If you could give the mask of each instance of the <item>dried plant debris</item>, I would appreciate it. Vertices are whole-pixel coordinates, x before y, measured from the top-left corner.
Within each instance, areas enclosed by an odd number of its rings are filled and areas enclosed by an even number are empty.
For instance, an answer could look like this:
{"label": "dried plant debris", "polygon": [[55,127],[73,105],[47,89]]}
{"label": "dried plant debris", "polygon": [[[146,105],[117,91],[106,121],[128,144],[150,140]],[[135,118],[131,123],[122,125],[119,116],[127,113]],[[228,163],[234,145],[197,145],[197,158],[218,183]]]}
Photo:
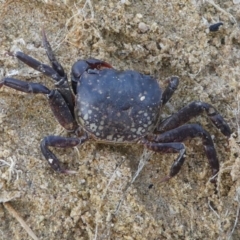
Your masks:
{"label": "dried plant debris", "polygon": [[11,205],[9,202],[7,202],[3,204],[4,206],[8,211],[21,225],[26,231],[32,239],[37,240],[38,240],[37,236],[34,233],[22,218],[15,210]]}

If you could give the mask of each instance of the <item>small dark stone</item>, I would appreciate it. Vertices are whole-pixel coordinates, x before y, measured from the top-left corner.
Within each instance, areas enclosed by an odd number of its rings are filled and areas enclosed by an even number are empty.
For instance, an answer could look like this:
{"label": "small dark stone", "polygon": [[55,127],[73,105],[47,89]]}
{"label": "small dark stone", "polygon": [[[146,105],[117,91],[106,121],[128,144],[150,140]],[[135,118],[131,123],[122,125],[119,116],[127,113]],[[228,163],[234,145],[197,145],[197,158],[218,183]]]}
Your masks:
{"label": "small dark stone", "polygon": [[222,22],[218,22],[218,23],[213,24],[209,26],[209,30],[212,32],[214,32],[218,31],[220,26],[224,24]]}
{"label": "small dark stone", "polygon": [[151,184],[147,187],[150,189],[154,187],[153,186],[155,185]]}

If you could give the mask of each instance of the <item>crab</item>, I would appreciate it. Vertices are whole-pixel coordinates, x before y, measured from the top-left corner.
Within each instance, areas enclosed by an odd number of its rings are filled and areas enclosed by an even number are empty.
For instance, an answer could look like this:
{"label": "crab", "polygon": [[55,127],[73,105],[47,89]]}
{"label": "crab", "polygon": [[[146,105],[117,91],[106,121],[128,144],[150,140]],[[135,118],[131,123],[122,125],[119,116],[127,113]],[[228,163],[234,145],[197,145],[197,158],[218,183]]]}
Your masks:
{"label": "crab", "polygon": [[212,177],[210,181],[214,182],[219,169],[219,162],[212,138],[208,132],[199,124],[185,124],[193,117],[205,112],[211,121],[228,139],[231,134],[230,126],[212,105],[199,101],[194,101],[164,120],[160,119],[161,109],[169,100],[179,85],[179,78],[175,76],[169,77],[167,88],[163,91],[155,78],[132,70],[120,71],[113,68],[109,63],[97,59],[79,60],[73,64],[71,74],[71,83],[68,82],[67,76],[61,64],[56,59],[43,29],[43,45],[46,51],[51,67],[21,52],[16,52],[15,57],[32,68],[55,80],[55,89],[51,90],[42,84],[23,81],[14,78],[6,77],[0,81],[0,87],[6,86],[18,91],[35,94],[43,94],[47,96],[50,107],[56,119],[67,131],[76,134],[72,137],[65,137],[52,135],[44,137],[40,144],[41,152],[54,171],[61,173],[71,173],[75,172],[63,167],[58,158],[48,147],[65,148],[74,147],[90,140],[107,143],[134,143],[139,144],[155,152],[168,153],[178,153],[178,157],[173,163],[168,174],[163,180],[168,180],[178,174],[184,162],[186,149],[183,141],[189,138],[200,137],[210,166],[212,170]]}

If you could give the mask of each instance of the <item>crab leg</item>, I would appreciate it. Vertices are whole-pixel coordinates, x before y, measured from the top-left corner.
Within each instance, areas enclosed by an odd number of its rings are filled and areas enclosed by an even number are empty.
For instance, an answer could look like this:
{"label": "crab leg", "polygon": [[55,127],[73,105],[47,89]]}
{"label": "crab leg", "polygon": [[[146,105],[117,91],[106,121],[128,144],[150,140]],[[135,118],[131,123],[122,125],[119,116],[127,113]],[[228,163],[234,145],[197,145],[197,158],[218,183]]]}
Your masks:
{"label": "crab leg", "polygon": [[189,121],[190,119],[199,115],[205,111],[210,119],[213,123],[225,136],[230,137],[231,133],[230,127],[229,126],[223,118],[213,106],[207,103],[198,101],[194,101],[183,108],[179,111],[168,118],[161,122],[157,129],[157,131],[162,132],[164,132],[168,130],[173,129]]}
{"label": "crab leg", "polygon": [[48,94],[51,92],[48,88],[41,84],[37,83],[30,83],[16,79],[12,78],[3,78],[2,82],[1,80],[0,83],[0,88],[4,85],[19,91],[29,93],[33,93],[37,94],[40,93],[44,94]]}
{"label": "crab leg", "polygon": [[74,173],[76,172],[64,169],[60,166],[60,162],[56,156],[49,149],[49,147],[63,148],[74,147],[78,145],[83,144],[87,139],[88,141],[88,136],[86,135],[81,136],[83,137],[77,138],[69,138],[58,136],[51,136],[53,135],[45,137],[41,142],[41,145],[40,145],[42,153],[52,168],[53,169],[58,172],[63,173]]}
{"label": "crab leg", "polygon": [[44,64],[20,51],[16,52],[15,56],[21,61],[32,68],[40,72],[49,77],[50,77],[56,81],[61,81],[64,77],[64,82],[67,81],[66,75],[63,68],[59,62],[56,59],[53,53],[50,45],[49,42],[48,43],[44,30],[43,32],[43,43],[44,47],[46,50],[47,55],[52,65],[52,67],[48,66],[49,65]]}
{"label": "crab leg", "polygon": [[171,153],[175,153],[179,152],[179,154],[177,158],[172,165],[168,176],[167,176],[161,181],[165,181],[168,180],[176,175],[180,170],[185,160],[185,152],[186,152],[184,144],[179,142],[160,143],[158,143],[149,141],[145,139],[144,138],[143,142],[145,146],[146,147],[151,150],[156,152]]}
{"label": "crab leg", "polygon": [[25,63],[25,64],[38,71],[49,77],[50,77],[56,81],[58,81],[62,78],[61,77],[54,69],[47,65],[42,63],[35,59],[22,52],[18,51],[15,55],[19,60]]}
{"label": "crab leg", "polygon": [[66,75],[62,66],[61,65],[56,59],[53,53],[50,43],[48,41],[44,30],[42,30],[43,44],[44,47],[46,51],[46,53],[50,62],[51,62],[52,68],[57,72],[59,76],[64,77],[66,77]]}
{"label": "crab leg", "polygon": [[[151,149],[155,151],[159,151],[153,149],[155,148],[151,148],[151,144],[157,145],[161,143],[161,144],[166,143],[171,144],[175,144],[172,142],[180,142],[184,141],[189,138],[201,137],[205,152],[209,162],[209,164],[212,169],[212,176],[214,176],[218,173],[219,169],[219,163],[213,141],[209,133],[203,129],[201,125],[195,124],[187,124],[160,134],[153,134],[146,138],[148,139],[147,143],[145,140],[144,144],[146,147]],[[175,162],[174,162],[171,168],[170,175],[169,173],[169,178],[170,178],[176,175],[179,171],[181,167],[181,166],[177,165],[177,167],[175,166]],[[214,178],[210,181],[214,182]],[[180,161],[178,160],[178,158],[176,162]]]}
{"label": "crab leg", "polygon": [[58,121],[63,127],[69,131],[75,131],[78,127],[78,126],[72,114],[66,101],[63,97],[59,90],[50,90],[42,84],[23,81],[17,79],[11,78],[4,78],[4,79],[0,81],[0,88],[4,85],[16,90],[23,92],[37,94],[44,94],[48,97],[48,101],[51,109],[53,113]]}
{"label": "crab leg", "polygon": [[58,90],[61,94],[70,110],[72,115],[74,115],[74,98],[71,90],[70,89],[66,74],[65,73],[63,68],[59,62],[56,59],[54,55],[51,47],[46,37],[46,35],[44,31],[44,29],[42,33],[43,37],[43,44],[47,54],[48,58],[51,63],[52,67],[42,63],[35,59],[27,55],[22,52],[16,52],[15,56],[21,61],[32,68],[40,72],[56,81],[55,85]]}
{"label": "crab leg", "polygon": [[179,78],[175,76],[168,78],[168,82],[169,82],[167,87],[164,91],[162,97],[162,105],[165,105],[169,100],[172,96],[173,94],[177,89],[179,82]]}

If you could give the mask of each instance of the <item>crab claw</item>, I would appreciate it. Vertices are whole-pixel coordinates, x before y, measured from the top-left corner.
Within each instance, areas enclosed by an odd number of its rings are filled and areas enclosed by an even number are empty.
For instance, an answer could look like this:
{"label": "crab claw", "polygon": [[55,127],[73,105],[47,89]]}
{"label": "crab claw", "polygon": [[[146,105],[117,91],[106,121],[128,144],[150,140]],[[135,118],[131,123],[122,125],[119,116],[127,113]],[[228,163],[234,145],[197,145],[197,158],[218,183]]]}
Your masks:
{"label": "crab claw", "polygon": [[86,61],[90,66],[92,69],[97,68],[95,69],[108,68],[113,68],[109,63],[96,59],[93,58],[91,59],[86,60]]}
{"label": "crab claw", "polygon": [[106,62],[97,59],[91,58],[93,59],[83,60],[78,60],[72,67],[72,71],[71,78],[72,82],[76,82],[75,83],[79,80],[83,73],[91,69],[97,69],[99,70],[103,68],[112,68],[112,66]]}

